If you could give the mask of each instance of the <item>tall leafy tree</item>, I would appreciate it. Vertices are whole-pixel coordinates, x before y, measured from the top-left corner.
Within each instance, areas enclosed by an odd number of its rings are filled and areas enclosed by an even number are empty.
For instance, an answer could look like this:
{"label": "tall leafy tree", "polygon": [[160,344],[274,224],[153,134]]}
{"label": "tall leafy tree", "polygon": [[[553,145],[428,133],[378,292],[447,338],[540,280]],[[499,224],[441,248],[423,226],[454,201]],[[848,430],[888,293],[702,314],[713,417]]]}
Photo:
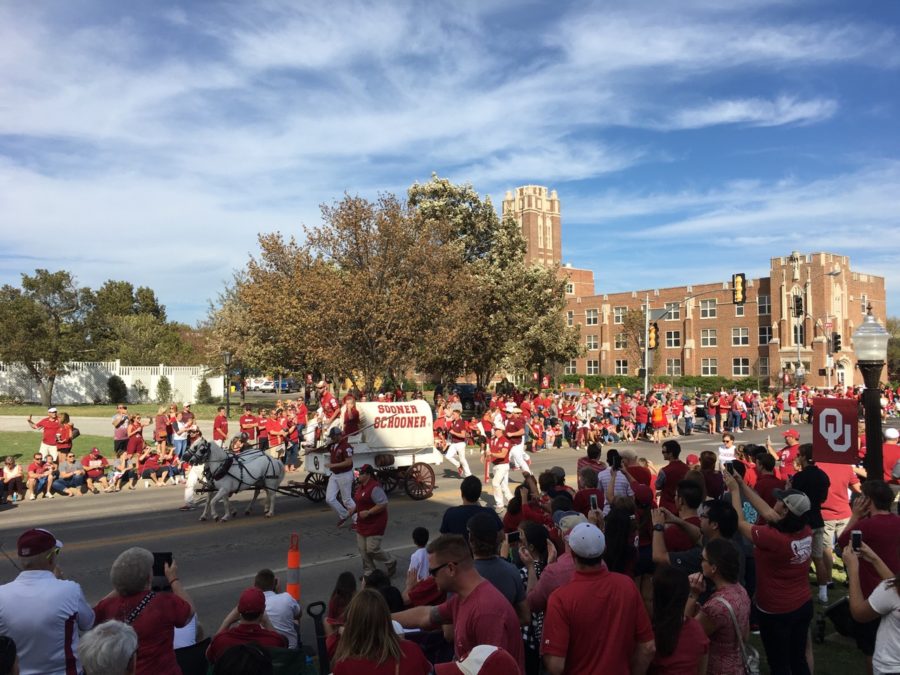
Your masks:
{"label": "tall leafy tree", "polygon": [[65,363],[85,357],[85,317],[90,307],[91,293],[78,287],[74,278],[66,271],[51,272],[38,268],[33,276],[22,274],[21,289],[6,284],[0,291],[0,332],[4,336],[0,341],[0,359],[8,363],[20,363],[39,387],[43,405],[51,405],[55,380],[66,372]]}

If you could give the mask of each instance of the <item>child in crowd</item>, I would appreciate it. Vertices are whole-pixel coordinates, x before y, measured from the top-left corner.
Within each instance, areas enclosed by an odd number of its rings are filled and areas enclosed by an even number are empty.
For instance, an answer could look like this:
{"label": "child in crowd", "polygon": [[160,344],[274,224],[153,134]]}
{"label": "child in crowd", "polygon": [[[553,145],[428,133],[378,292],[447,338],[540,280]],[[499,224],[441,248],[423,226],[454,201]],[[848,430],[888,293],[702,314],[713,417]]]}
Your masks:
{"label": "child in crowd", "polygon": [[422,581],[430,576],[429,570],[428,555],[426,548],[429,540],[429,531],[423,527],[415,527],[412,533],[412,538],[417,548],[410,558],[409,572],[415,571],[417,581]]}

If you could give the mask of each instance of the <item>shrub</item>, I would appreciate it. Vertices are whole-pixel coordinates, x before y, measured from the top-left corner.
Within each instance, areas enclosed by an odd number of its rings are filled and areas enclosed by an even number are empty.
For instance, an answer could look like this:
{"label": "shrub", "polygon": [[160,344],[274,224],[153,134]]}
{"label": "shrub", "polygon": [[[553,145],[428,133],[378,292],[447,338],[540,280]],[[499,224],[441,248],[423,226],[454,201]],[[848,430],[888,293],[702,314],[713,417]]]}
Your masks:
{"label": "shrub", "polygon": [[213,398],[210,385],[204,377],[200,382],[197,388],[195,397],[197,402],[208,404],[213,402]]}
{"label": "shrub", "polygon": [[163,374],[158,381],[156,389],[155,399],[158,404],[166,404],[172,401],[172,389],[171,384],[167,377]]}
{"label": "shrub", "polygon": [[128,391],[125,383],[122,378],[116,375],[112,375],[107,381],[107,391],[109,402],[115,404],[123,404],[128,403]]}

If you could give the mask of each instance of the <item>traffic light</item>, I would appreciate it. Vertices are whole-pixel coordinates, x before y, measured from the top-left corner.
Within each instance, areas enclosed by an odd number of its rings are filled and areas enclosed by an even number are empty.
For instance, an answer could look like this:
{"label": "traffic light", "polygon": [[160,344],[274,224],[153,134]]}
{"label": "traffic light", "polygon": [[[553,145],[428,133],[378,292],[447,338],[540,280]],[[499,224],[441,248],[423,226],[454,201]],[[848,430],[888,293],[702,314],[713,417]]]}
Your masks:
{"label": "traffic light", "polygon": [[836,332],[832,332],[832,353],[836,353],[841,351],[841,335]]}
{"label": "traffic light", "polygon": [[803,317],[804,312],[803,307],[803,299],[801,295],[793,295],[793,302],[794,316],[800,318],[798,317]]}
{"label": "traffic light", "polygon": [[658,324],[654,322],[655,323],[650,324],[648,334],[648,349],[652,350],[658,348],[658,341],[659,333]]}
{"label": "traffic light", "polygon": [[746,277],[744,273],[739,273],[732,276],[733,304],[738,305],[744,305],[746,300],[745,287],[746,289]]}

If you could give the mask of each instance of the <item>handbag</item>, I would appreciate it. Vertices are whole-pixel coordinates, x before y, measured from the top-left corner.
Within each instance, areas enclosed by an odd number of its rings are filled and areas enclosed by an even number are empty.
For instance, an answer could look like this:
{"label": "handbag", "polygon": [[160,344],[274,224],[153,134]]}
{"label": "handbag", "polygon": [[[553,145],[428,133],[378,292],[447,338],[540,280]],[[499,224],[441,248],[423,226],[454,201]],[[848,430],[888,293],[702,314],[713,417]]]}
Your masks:
{"label": "handbag", "polygon": [[129,625],[133,624],[143,610],[155,595],[155,591],[149,591],[136,607],[132,611],[125,620],[125,624]]}
{"label": "handbag", "polygon": [[741,653],[744,671],[745,675],[759,675],[760,671],[760,657],[758,652],[755,647],[744,642],[741,631],[732,607],[726,599],[720,596],[716,596],[715,600],[723,604],[727,609],[731,617],[732,621],[737,637]]}

